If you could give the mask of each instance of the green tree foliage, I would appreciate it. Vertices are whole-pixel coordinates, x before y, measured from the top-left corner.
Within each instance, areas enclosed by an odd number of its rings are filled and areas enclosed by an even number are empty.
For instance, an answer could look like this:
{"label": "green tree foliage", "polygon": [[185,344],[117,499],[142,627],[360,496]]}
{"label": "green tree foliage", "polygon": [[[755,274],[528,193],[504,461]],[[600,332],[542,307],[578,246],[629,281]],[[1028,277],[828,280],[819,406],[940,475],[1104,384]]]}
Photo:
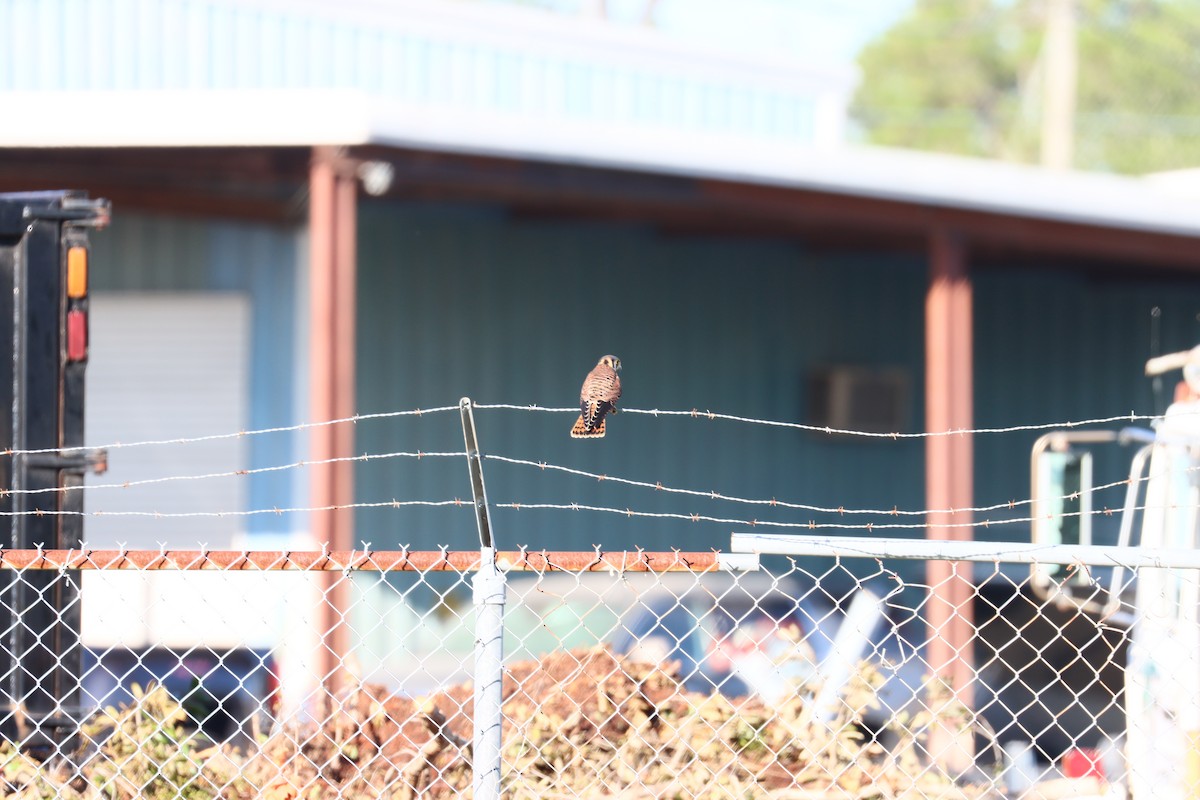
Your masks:
{"label": "green tree foliage", "polygon": [[[1030,162],[1037,161],[1041,107],[1041,55],[1046,9],[1045,0],[919,0],[909,14],[860,53],[861,83],[850,111],[866,142]],[[1075,164],[1077,168],[1132,173],[1200,166],[1200,0],[1079,0],[1077,4],[1078,85],[1075,124]]]}

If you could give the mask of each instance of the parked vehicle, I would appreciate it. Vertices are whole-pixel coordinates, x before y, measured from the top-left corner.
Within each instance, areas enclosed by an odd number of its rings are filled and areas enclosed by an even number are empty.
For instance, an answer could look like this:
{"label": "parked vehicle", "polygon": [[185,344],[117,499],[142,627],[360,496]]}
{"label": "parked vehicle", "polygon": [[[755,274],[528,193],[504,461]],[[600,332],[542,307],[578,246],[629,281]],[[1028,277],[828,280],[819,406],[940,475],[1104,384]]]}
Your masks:
{"label": "parked vehicle", "polygon": [[183,726],[212,742],[248,743],[259,732],[269,731],[274,715],[278,684],[276,664],[270,651],[247,648],[217,650],[202,648],[179,650],[163,647],[135,648],[84,649],[81,694],[85,708],[98,709],[128,705],[133,702],[132,686],[136,684],[144,688],[151,684],[161,684],[181,705],[188,716]]}

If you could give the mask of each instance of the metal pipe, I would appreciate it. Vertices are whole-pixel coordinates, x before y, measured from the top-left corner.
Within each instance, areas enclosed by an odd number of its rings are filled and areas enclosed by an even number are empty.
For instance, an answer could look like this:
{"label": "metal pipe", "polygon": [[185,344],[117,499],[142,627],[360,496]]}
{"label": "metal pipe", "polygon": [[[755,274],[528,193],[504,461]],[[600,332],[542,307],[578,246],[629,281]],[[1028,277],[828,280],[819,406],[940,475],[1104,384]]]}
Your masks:
{"label": "metal pipe", "polygon": [[497,567],[480,453],[470,397],[459,400],[465,446],[480,544],[480,554],[478,570],[472,581],[474,606],[476,615],[472,760],[473,780],[473,797],[477,800],[497,800],[500,796],[502,765],[502,735],[504,606],[506,598],[506,579]]}
{"label": "metal pipe", "polygon": [[465,397],[460,400],[460,412],[463,426],[464,440],[476,516],[477,525],[481,548],[490,549],[494,547],[491,531],[490,513],[487,502],[482,470],[482,458],[478,445],[471,399]]}
{"label": "metal pipe", "polygon": [[[93,550],[46,549],[0,550],[0,569],[19,570],[176,571],[429,572],[445,571],[464,572],[479,570],[482,551],[364,551],[360,550],[312,551]],[[649,551],[494,551],[496,566],[504,571],[553,572],[635,572],[642,573],[742,571],[756,568],[756,561],[715,552]]]}
{"label": "metal pipe", "polygon": [[[1127,549],[1132,540],[1133,520],[1140,488],[1143,482],[1143,476],[1150,456],[1154,448],[1153,444],[1147,444],[1138,450],[1132,460],[1130,474],[1123,507],[1117,542],[1117,546]],[[1103,610],[1103,614],[1110,615],[1120,610],[1122,586],[1124,579],[1124,566],[1118,566],[1112,573],[1108,600]]]}
{"label": "metal pipe", "polygon": [[1038,538],[1036,531],[1039,525],[1049,516],[1044,510],[1044,500],[1041,496],[1042,492],[1041,481],[1042,476],[1041,457],[1047,450],[1062,452],[1068,449],[1072,443],[1090,444],[1105,443],[1118,441],[1120,434],[1112,430],[1097,430],[1095,431],[1053,431],[1040,436],[1035,442],[1031,450],[1030,463],[1030,488],[1032,525],[1035,531],[1033,538],[1036,542]]}
{"label": "metal pipe", "polygon": [[479,569],[472,580],[474,606],[476,615],[472,762],[473,776],[473,797],[479,800],[496,800],[501,796],[504,608],[506,599],[506,578],[496,567],[494,551],[489,547],[482,547]]}
{"label": "metal pipe", "polygon": [[869,537],[831,537],[746,533],[733,533],[730,548],[735,552],[779,555],[857,558],[939,559],[960,562],[1047,564],[1102,566],[1122,566],[1126,568],[1200,569],[1200,550],[1191,548],[1129,547],[1106,545],[1039,545],[1035,544],[917,539],[888,539]]}

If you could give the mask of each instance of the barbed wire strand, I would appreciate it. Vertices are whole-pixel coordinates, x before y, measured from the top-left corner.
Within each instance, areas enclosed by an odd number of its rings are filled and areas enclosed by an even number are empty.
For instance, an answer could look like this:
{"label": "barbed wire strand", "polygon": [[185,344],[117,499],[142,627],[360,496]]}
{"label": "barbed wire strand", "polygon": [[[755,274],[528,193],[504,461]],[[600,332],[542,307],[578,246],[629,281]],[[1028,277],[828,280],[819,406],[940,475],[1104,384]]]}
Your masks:
{"label": "barbed wire strand", "polygon": [[[990,428],[958,429],[934,432],[873,432],[739,416],[709,411],[622,408],[620,413],[649,415],[657,417],[676,416],[713,420],[720,420],[800,430],[817,433],[885,439],[916,439],[942,436],[1005,433],[1079,427],[1124,422],[1155,420],[1160,415],[1139,415],[1132,411],[1126,414],[1075,421],[1054,422]],[[342,418],[210,435],[96,444],[62,448],[6,449],[2,455],[27,455],[120,449],[149,446],[190,444],[275,433],[292,432],[346,423],[441,413],[459,410],[458,404],[430,408],[360,414]],[[551,413],[580,413],[577,407],[545,407],[536,405],[498,404],[477,404],[473,407],[482,410],[509,410]]]}
{"label": "barbed wire strand", "polygon": [[[950,523],[843,523],[819,522],[815,520],[792,522],[751,519],[723,518],[692,513],[636,511],[632,509],[590,505],[579,503],[528,503],[510,502],[494,504],[495,508],[515,510],[546,510],[591,511],[617,514],[629,517],[673,519],[755,527],[769,527],[816,530],[823,529],[860,530],[869,532],[888,529],[897,530],[986,528],[1019,523],[1031,523],[1037,520],[1033,517],[1023,517]],[[1087,514],[1093,516],[1120,514],[1122,509],[1094,509]],[[1083,517],[1085,512],[1075,511],[1051,515],[1058,517]],[[1135,506],[1134,511],[1175,507],[1147,506]]]}
{"label": "barbed wire strand", "polygon": [[38,516],[119,517],[182,518],[225,517],[236,517],[269,514],[305,513],[364,508],[397,508],[415,506],[440,507],[451,506],[474,508],[472,501],[457,499],[436,501],[426,500],[399,500],[351,503],[346,504],[309,507],[262,508],[245,510],[216,511],[168,512],[130,510],[126,511],[78,511],[48,510],[0,511],[0,517]]}
{"label": "barbed wire strand", "polygon": [[[746,498],[717,492],[686,489],[582,470],[554,464],[485,453],[484,458],[503,463],[561,472],[567,474],[674,494],[753,505],[767,506],[843,516],[926,516],[934,514],[984,513],[1032,505],[1033,499],[1012,500],[990,505],[960,508],[915,510],[851,508],[798,503],[776,499]],[[174,476],[92,486],[0,491],[0,496],[7,494],[33,494],[90,488],[99,489],[114,489],[176,481],[253,475],[318,464],[364,461],[397,457],[418,458],[466,457],[465,451],[434,452],[414,451],[398,451],[391,453],[369,454],[312,461],[303,461],[268,467],[189,476]],[[58,514],[72,514],[86,516],[131,516],[164,517],[210,516],[217,517],[275,513],[293,513],[363,507],[399,507],[407,505],[452,505],[462,501],[394,501],[321,507],[208,512],[105,511],[83,512],[61,512],[43,509],[11,512],[0,512],[0,516],[40,516]],[[724,521],[758,525],[782,525],[792,527],[812,527],[811,523],[777,523],[760,520],[732,520],[703,516],[705,521]],[[523,504],[511,503],[497,506],[519,508],[561,508],[574,510],[593,507],[576,504]],[[1093,493],[1130,485],[1132,479],[1127,478],[1092,487]],[[896,527],[925,528],[933,525],[920,523],[903,526],[881,523],[870,527]],[[1042,499],[1046,501],[1078,499],[1079,492]],[[672,516],[682,519],[696,519],[698,515],[677,513]],[[1138,477],[1137,482],[1147,482],[1155,478],[1155,473]],[[1186,472],[1198,471],[1200,467],[1188,467]],[[1107,513],[1106,508],[1092,513]]]}
{"label": "barbed wire strand", "polygon": [[[887,509],[863,509],[820,506],[773,499],[745,498],[713,491],[694,490],[671,487],[659,482],[653,483],[586,471],[553,464],[490,454],[485,454],[483,458],[500,462],[551,470],[594,479],[600,482],[611,482],[664,492],[751,505],[760,505],[813,512],[846,515],[901,516],[919,516],[960,512],[983,513],[1016,508],[1033,504],[1033,499],[1012,500],[991,505],[950,509],[901,510],[897,508]],[[1128,486],[1132,479],[1127,478],[1092,487],[1092,493],[1109,489]],[[1078,499],[1078,491],[1061,496],[1044,498],[1041,502]],[[1138,478],[1139,482],[1147,481],[1156,476],[1148,475]],[[1187,470],[1200,470],[1199,466]]]}
{"label": "barbed wire strand", "polygon": [[[710,491],[684,489],[539,462],[487,454],[488,459],[519,465],[550,469],[573,475],[677,494],[837,515],[920,516],[961,512],[983,513],[1029,505],[1033,499],[960,509],[922,510],[836,508],[787,501],[747,498]],[[1089,425],[1154,418],[1135,414],[1088,419],[1078,422],[1043,423],[1008,427],[901,434],[856,431],[698,411],[623,409],[623,413],[715,419],[821,432],[889,438],[910,438],[973,433],[1004,433]],[[637,516],[791,528],[896,529],[917,529],[935,527],[971,527],[1034,521],[1032,517],[964,523],[844,523],[786,522],[734,519],[678,512],[635,512],[631,510],[577,504],[510,504],[496,507],[602,511]],[[462,505],[462,501],[391,501],[302,508],[266,508],[232,511],[175,512],[125,511],[62,512],[42,509],[0,512],[0,516],[36,516],[54,514],[89,516],[136,516],[170,518],[243,516],[271,513],[300,513],[355,508]],[[302,467],[308,465],[404,457],[464,457],[463,451],[443,452],[399,451],[392,453],[359,455],[199,475],[164,477],[81,487],[50,487],[42,489],[0,490],[0,494],[30,494],[72,490],[76,488],[112,489],[177,481],[259,474]],[[107,445],[108,448],[201,442],[275,432],[284,432],[370,419],[380,419],[454,411],[458,405],[360,415],[333,420],[190,438],[165,439]],[[577,409],[503,404],[475,404],[478,409],[577,413]],[[1094,492],[1130,484],[1129,478],[1092,488]],[[10,454],[30,454],[63,451],[41,450],[6,451]],[[1075,493],[1058,499],[1075,499]],[[1092,513],[1111,513],[1107,509]]]}
{"label": "barbed wire strand", "polygon": [[[752,418],[695,409],[689,411],[652,409],[621,408],[620,414],[638,414],[656,416],[681,416],[701,419],[729,421],[800,430],[817,433],[887,439],[916,439],[960,435],[995,434],[1069,428],[1124,422],[1148,421],[1158,418],[1162,415],[1139,415],[1132,411],[1126,414],[1075,421],[1042,423],[990,428],[958,429],[930,432],[870,432],[793,422]],[[553,413],[580,413],[579,407],[545,407],[534,405],[496,404],[476,404],[474,408],[484,410],[510,410]]]}
{"label": "barbed wire strand", "polygon": [[188,444],[276,433],[291,432],[346,423],[411,416],[419,416],[459,410],[458,404],[451,406],[362,414],[356,414],[350,417],[300,423],[291,425],[200,436],[169,439],[161,439],[59,448],[23,449],[5,449],[2,455],[30,455],[52,453],[66,453],[93,450],[108,450],[159,445]]}
{"label": "barbed wire strand", "polygon": [[[494,504],[493,508],[518,510],[545,510],[590,511],[619,514],[630,517],[669,519],[737,525],[803,529],[881,530],[890,529],[910,529],[987,528],[991,526],[1035,522],[1033,516],[951,523],[926,522],[916,523],[890,523],[886,522],[846,523],[820,522],[813,520],[792,522],[768,520],[717,517],[694,513],[637,511],[630,508],[620,508],[579,503],[531,503],[509,502]],[[266,514],[305,513],[364,508],[441,507],[475,507],[471,501],[456,498],[451,500],[398,500],[354,503],[313,507],[262,508],[249,510],[172,512],[144,511],[74,511],[50,510],[0,511],[0,517],[31,516],[128,517],[162,518],[166,519],[240,517]],[[1100,508],[1087,513],[1092,516],[1120,514],[1122,509]],[[1084,517],[1083,511],[1070,511],[1047,516],[1068,517]],[[1175,508],[1171,506],[1138,506],[1133,509],[1143,511],[1151,508]]]}
{"label": "barbed wire strand", "polygon": [[34,489],[0,489],[0,497],[11,495],[30,495],[104,489],[123,489],[169,482],[230,477],[241,477],[319,465],[349,462],[363,462],[375,460],[397,458],[414,458],[419,460],[423,458],[464,457],[468,454],[464,451],[448,452],[399,451],[395,452],[299,461],[281,465],[192,475],[181,475],[125,481],[121,483],[91,484],[72,486],[49,487]]}

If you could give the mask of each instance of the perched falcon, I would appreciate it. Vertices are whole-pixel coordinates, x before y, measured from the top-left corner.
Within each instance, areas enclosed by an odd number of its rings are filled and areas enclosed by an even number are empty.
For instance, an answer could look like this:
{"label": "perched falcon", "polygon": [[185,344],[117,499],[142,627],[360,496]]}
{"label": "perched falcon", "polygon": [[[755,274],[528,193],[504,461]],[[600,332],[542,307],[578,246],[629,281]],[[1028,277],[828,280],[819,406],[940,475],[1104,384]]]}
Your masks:
{"label": "perched falcon", "polygon": [[586,377],[581,388],[580,403],[581,413],[571,430],[571,437],[576,438],[597,438],[605,436],[605,416],[609,413],[617,413],[616,403],[621,395],[621,383],[616,371],[621,369],[620,359],[612,355],[604,355]]}

